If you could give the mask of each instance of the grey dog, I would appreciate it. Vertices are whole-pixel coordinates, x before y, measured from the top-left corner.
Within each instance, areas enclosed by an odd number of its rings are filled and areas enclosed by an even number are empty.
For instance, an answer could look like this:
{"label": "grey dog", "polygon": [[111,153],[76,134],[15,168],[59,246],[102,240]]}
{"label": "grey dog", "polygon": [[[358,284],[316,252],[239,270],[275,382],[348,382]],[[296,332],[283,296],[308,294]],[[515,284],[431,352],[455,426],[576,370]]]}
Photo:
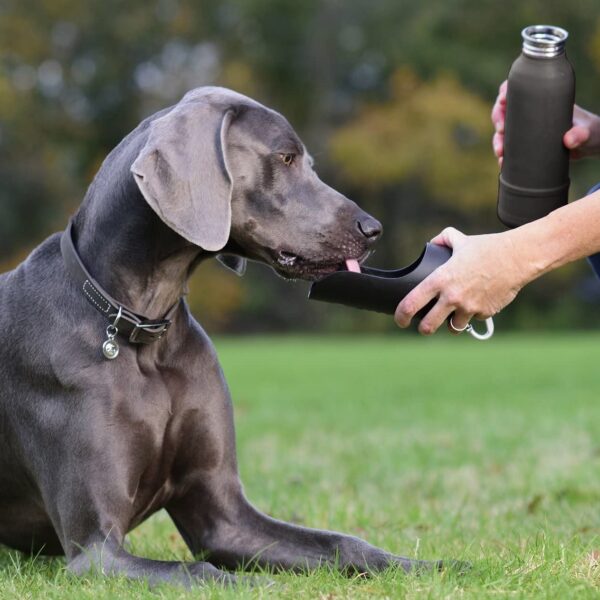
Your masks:
{"label": "grey dog", "polygon": [[[238,474],[231,399],[212,344],[182,299],[188,277],[200,261],[220,255],[231,268],[242,271],[247,258],[265,263],[287,278],[316,279],[339,268],[346,259],[363,259],[382,226],[351,201],[320,181],[300,139],[283,116],[244,96],[225,89],[212,87],[192,90],[177,104],[145,120],[106,157],[68,231],[48,237],[19,267],[0,278],[0,543],[23,551],[66,555],[68,569],[79,574],[95,568],[105,574],[189,584],[207,580],[237,581],[227,570],[252,566],[299,571],[329,564],[355,572],[370,572],[397,565],[410,572],[423,564],[390,554],[355,537],[288,524],[262,514],[246,500]],[[123,545],[128,532],[162,507],[167,510],[193,554],[204,560],[188,563],[152,560],[131,555]]]}

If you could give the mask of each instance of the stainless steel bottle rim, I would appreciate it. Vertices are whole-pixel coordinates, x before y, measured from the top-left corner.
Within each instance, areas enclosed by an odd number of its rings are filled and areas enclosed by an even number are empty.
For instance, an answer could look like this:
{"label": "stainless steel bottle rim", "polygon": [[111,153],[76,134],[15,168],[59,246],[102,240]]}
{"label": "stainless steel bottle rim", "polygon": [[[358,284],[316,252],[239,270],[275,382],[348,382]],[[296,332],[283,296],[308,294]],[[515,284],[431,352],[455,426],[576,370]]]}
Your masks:
{"label": "stainless steel bottle rim", "polygon": [[549,58],[556,56],[564,52],[566,41],[568,37],[568,32],[559,27],[548,25],[535,25],[524,28],[521,33],[523,40],[523,52],[527,55],[536,57]]}

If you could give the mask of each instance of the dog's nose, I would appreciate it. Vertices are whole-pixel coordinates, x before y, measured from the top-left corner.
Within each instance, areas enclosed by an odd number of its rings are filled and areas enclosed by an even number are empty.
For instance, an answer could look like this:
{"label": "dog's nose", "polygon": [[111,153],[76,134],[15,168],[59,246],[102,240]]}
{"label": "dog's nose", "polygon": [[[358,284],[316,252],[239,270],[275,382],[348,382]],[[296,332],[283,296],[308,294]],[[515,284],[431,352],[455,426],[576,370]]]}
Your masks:
{"label": "dog's nose", "polygon": [[375,242],[381,235],[382,231],[382,227],[381,223],[372,217],[367,215],[357,220],[357,228],[368,240],[371,243]]}

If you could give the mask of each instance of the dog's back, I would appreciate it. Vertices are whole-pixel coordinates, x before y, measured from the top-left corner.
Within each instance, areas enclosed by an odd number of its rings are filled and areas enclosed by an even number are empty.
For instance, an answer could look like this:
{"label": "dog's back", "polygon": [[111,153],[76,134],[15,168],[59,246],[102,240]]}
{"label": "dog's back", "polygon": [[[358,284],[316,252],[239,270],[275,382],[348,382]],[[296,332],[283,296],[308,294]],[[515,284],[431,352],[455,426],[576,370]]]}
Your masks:
{"label": "dog's back", "polygon": [[0,346],[0,479],[0,542],[26,551],[37,550],[44,546],[47,553],[60,553],[62,549],[44,505],[34,474],[39,459],[36,441],[42,429],[48,426],[57,415],[47,403],[56,397],[51,392],[61,387],[49,361],[51,338],[59,334],[60,320],[56,316],[57,303],[66,311],[70,301],[64,293],[64,278],[59,249],[59,236],[55,234],[36,248],[26,260],[13,270],[0,275],[0,326],[3,342]]}

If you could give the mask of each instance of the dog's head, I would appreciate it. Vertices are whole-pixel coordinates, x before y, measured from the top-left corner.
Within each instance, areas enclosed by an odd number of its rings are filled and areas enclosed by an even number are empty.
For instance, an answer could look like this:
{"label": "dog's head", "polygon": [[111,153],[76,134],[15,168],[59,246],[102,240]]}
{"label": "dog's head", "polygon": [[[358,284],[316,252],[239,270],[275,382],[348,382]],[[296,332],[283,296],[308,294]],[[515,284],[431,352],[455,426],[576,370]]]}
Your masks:
{"label": "dog's head", "polygon": [[149,204],[165,223],[189,241],[210,252],[224,252],[270,264],[283,277],[314,279],[338,269],[349,259],[364,260],[372,244],[381,235],[381,224],[351,201],[322,182],[313,169],[312,160],[299,138],[284,117],[246,97],[221,88],[200,88],[189,93],[167,114],[152,121],[147,141],[131,168],[138,186]]}

